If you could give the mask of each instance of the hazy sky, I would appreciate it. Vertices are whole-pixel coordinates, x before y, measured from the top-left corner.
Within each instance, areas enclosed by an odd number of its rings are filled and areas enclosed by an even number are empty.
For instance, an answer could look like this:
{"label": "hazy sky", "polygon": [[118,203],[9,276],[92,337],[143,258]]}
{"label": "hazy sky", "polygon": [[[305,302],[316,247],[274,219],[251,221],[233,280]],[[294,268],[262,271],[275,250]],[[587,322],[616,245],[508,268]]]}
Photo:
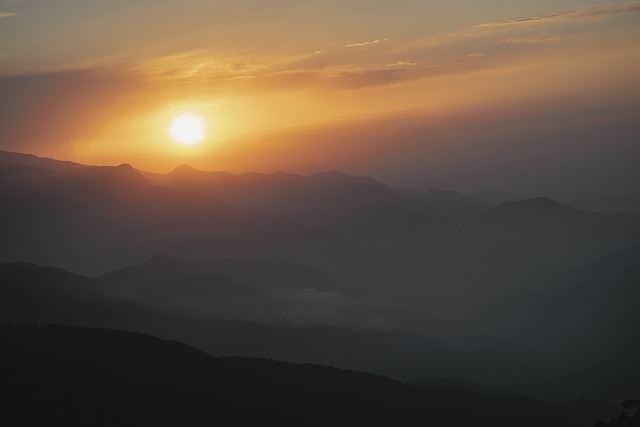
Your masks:
{"label": "hazy sky", "polygon": [[[640,195],[640,1],[566,0],[340,0],[232,0],[0,0],[0,148],[97,164],[131,163],[136,167],[164,172],[183,162],[206,170],[311,172],[337,169],[378,178],[392,184],[470,190],[487,187],[505,190],[580,196],[607,192]],[[196,147],[177,146],[166,133],[172,118],[184,112],[200,114],[208,123],[208,138]]]}

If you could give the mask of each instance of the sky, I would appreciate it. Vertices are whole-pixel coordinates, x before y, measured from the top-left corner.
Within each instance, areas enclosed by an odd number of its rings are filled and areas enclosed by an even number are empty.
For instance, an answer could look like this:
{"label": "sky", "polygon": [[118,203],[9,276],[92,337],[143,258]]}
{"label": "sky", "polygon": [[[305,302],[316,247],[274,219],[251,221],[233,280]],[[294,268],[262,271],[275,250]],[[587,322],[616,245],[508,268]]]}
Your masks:
{"label": "sky", "polygon": [[[310,173],[331,170],[374,177],[394,186],[431,187],[472,191],[484,188],[569,198],[589,197],[609,193],[640,197],[640,1],[544,0],[309,0],[0,0],[0,149],[95,164],[130,163],[140,169],[163,172],[185,163],[204,170]],[[186,112],[201,116],[206,122],[207,136],[200,144],[188,148],[175,143],[167,131],[173,118]]]}

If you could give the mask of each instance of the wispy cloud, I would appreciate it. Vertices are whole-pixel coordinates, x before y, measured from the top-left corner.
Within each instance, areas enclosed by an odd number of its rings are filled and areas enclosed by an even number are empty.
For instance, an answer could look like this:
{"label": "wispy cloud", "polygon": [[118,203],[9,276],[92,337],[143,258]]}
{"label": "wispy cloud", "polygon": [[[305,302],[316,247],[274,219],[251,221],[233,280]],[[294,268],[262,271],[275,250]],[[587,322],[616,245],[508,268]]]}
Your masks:
{"label": "wispy cloud", "polygon": [[373,45],[382,43],[388,40],[389,39],[378,39],[374,40],[357,43],[346,44],[345,47],[360,47]]}
{"label": "wispy cloud", "polygon": [[570,11],[561,13],[530,17],[479,24],[478,27],[500,27],[517,25],[534,23],[553,22],[568,22],[594,18],[607,15],[640,11],[640,0],[628,3],[608,6],[601,6]]}
{"label": "wispy cloud", "polygon": [[[575,52],[574,40],[589,40],[588,29],[581,28],[581,33],[564,34],[560,29],[550,34],[544,26],[534,27],[517,25],[526,22],[545,22],[549,20],[560,20],[568,26],[585,21],[601,26],[600,20],[592,17],[640,11],[640,0],[631,3],[583,9],[539,17],[531,17],[469,26],[412,40],[398,40],[378,39],[349,44],[339,43],[321,46],[303,53],[293,51],[286,55],[273,56],[268,54],[248,56],[239,52],[230,56],[205,50],[182,53],[144,61],[136,71],[165,80],[206,84],[232,91],[322,89],[356,89],[375,86],[389,85],[447,74],[472,73],[482,71],[526,68],[546,59],[552,61],[563,55],[559,52]],[[508,44],[521,45],[520,49],[509,48]]]}
{"label": "wispy cloud", "polygon": [[17,14],[9,12],[0,12],[0,18],[14,17],[18,15]]}
{"label": "wispy cloud", "polygon": [[409,61],[398,61],[398,62],[387,64],[385,65],[389,67],[404,66],[415,66],[419,65],[415,62]]}
{"label": "wispy cloud", "polygon": [[146,61],[137,67],[136,72],[170,80],[189,81],[226,80],[230,79],[249,78],[264,72],[268,65],[255,63],[243,56],[233,57],[221,57],[206,51],[192,51],[160,57]]}
{"label": "wispy cloud", "polygon": [[499,41],[500,43],[513,44],[524,44],[533,45],[547,43],[555,43],[571,39],[575,39],[575,36],[562,35],[556,34],[542,34],[540,35],[524,37],[515,37],[507,38],[503,40]]}

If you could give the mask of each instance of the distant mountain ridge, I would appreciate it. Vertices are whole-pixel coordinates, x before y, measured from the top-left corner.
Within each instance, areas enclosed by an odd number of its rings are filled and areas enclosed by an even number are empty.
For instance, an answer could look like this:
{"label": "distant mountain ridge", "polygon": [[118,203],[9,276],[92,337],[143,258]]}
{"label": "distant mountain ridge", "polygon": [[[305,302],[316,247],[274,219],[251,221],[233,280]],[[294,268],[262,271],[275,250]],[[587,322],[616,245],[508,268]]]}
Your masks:
{"label": "distant mountain ridge", "polygon": [[385,185],[367,177],[353,177],[341,172],[319,172],[306,177],[282,172],[271,174],[248,173],[239,175],[219,172],[205,172],[186,166],[181,166],[166,174],[147,174],[149,178],[157,184],[185,191],[194,192],[219,199],[243,209],[257,212],[277,214],[296,222],[309,226],[334,228],[348,226],[373,215],[379,216],[418,215],[425,208],[414,199],[398,193]]}
{"label": "distant mountain ridge", "polygon": [[89,166],[84,165],[69,161],[64,161],[41,157],[30,154],[4,151],[0,150],[0,164],[11,165],[15,166],[40,168],[54,170],[79,169],[89,167]]}
{"label": "distant mountain ridge", "polygon": [[589,211],[605,213],[627,212],[640,216],[640,198],[632,198],[609,194],[607,194],[592,200],[580,202],[574,204],[577,208]]}
{"label": "distant mountain ridge", "polygon": [[[518,202],[470,215],[436,213],[436,200],[433,208],[371,179],[353,177],[339,172],[321,173],[306,177],[284,173],[235,175],[219,172],[202,172],[183,165],[172,173],[185,176],[185,191],[158,185],[173,174],[157,175],[138,171],[130,165],[61,169],[57,161],[44,159],[37,161],[53,168],[0,164],[0,200],[5,208],[0,213],[0,230],[12,244],[0,246],[0,259],[54,265],[86,274],[98,274],[141,262],[159,253],[189,260],[203,259],[254,258],[305,265],[322,270],[340,282],[361,289],[361,295],[376,305],[431,312],[437,316],[460,321],[472,311],[483,309],[505,297],[541,287],[561,271],[567,271],[595,257],[640,242],[640,219],[631,215],[590,213],[569,208],[545,198]],[[248,211],[208,195],[208,191],[258,205],[263,213]],[[459,200],[470,203],[465,197],[453,192],[455,210]],[[451,194],[433,191],[432,196],[448,200]]]}
{"label": "distant mountain ridge", "polygon": [[490,205],[496,207],[504,203],[522,200],[530,199],[532,197],[522,194],[498,191],[483,189],[472,193],[470,195],[473,199]]}
{"label": "distant mountain ridge", "polygon": [[0,174],[0,199],[5,207],[0,214],[0,227],[16,245],[0,247],[0,256],[6,260],[29,260],[47,264],[52,263],[78,271],[90,272],[110,269],[134,259],[147,258],[159,252],[170,252],[189,256],[194,252],[224,250],[227,256],[236,254],[240,246],[243,256],[266,251],[266,245],[273,254],[279,245],[289,247],[312,241],[320,248],[328,239],[327,233],[322,233],[297,225],[275,216],[243,211],[213,198],[154,185],[137,170],[127,164],[114,167],[91,167],[68,170],[46,170],[45,174],[36,177],[29,168],[27,175],[34,179],[24,180],[20,167],[2,168],[8,175]]}
{"label": "distant mountain ridge", "polygon": [[463,216],[474,215],[493,209],[490,205],[476,200],[462,193],[451,190],[440,190],[433,188],[413,197],[419,200],[435,212],[445,215],[458,215]]}

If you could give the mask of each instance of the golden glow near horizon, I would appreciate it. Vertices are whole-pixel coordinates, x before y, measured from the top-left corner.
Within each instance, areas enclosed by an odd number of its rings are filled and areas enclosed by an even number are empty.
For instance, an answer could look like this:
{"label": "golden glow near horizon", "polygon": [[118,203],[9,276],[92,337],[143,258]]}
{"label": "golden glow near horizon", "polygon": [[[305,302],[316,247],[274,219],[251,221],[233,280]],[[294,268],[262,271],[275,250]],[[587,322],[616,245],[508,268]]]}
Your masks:
{"label": "golden glow near horizon", "polygon": [[[340,169],[366,175],[393,170],[409,178],[427,173],[463,176],[467,169],[496,171],[501,157],[510,171],[512,159],[520,159],[524,148],[547,150],[548,159],[561,156],[555,145],[514,141],[566,141],[565,153],[593,153],[594,159],[614,157],[614,142],[625,153],[636,139],[640,93],[640,0],[544,0],[539,2],[487,0],[459,0],[455,2],[385,1],[274,2],[206,0],[114,2],[73,0],[62,2],[0,0],[0,90],[3,113],[0,117],[0,148],[93,164],[130,163],[159,173],[186,162],[201,169],[238,172],[283,170],[301,173]],[[601,132],[611,144],[599,142],[598,132],[585,130],[599,123],[612,129]],[[492,160],[480,167],[483,152]],[[473,158],[478,166],[460,164]]]}
{"label": "golden glow near horizon", "polygon": [[193,113],[187,112],[174,118],[169,127],[168,131],[174,141],[179,144],[185,146],[191,146],[199,144],[205,139],[207,127],[203,118]]}

